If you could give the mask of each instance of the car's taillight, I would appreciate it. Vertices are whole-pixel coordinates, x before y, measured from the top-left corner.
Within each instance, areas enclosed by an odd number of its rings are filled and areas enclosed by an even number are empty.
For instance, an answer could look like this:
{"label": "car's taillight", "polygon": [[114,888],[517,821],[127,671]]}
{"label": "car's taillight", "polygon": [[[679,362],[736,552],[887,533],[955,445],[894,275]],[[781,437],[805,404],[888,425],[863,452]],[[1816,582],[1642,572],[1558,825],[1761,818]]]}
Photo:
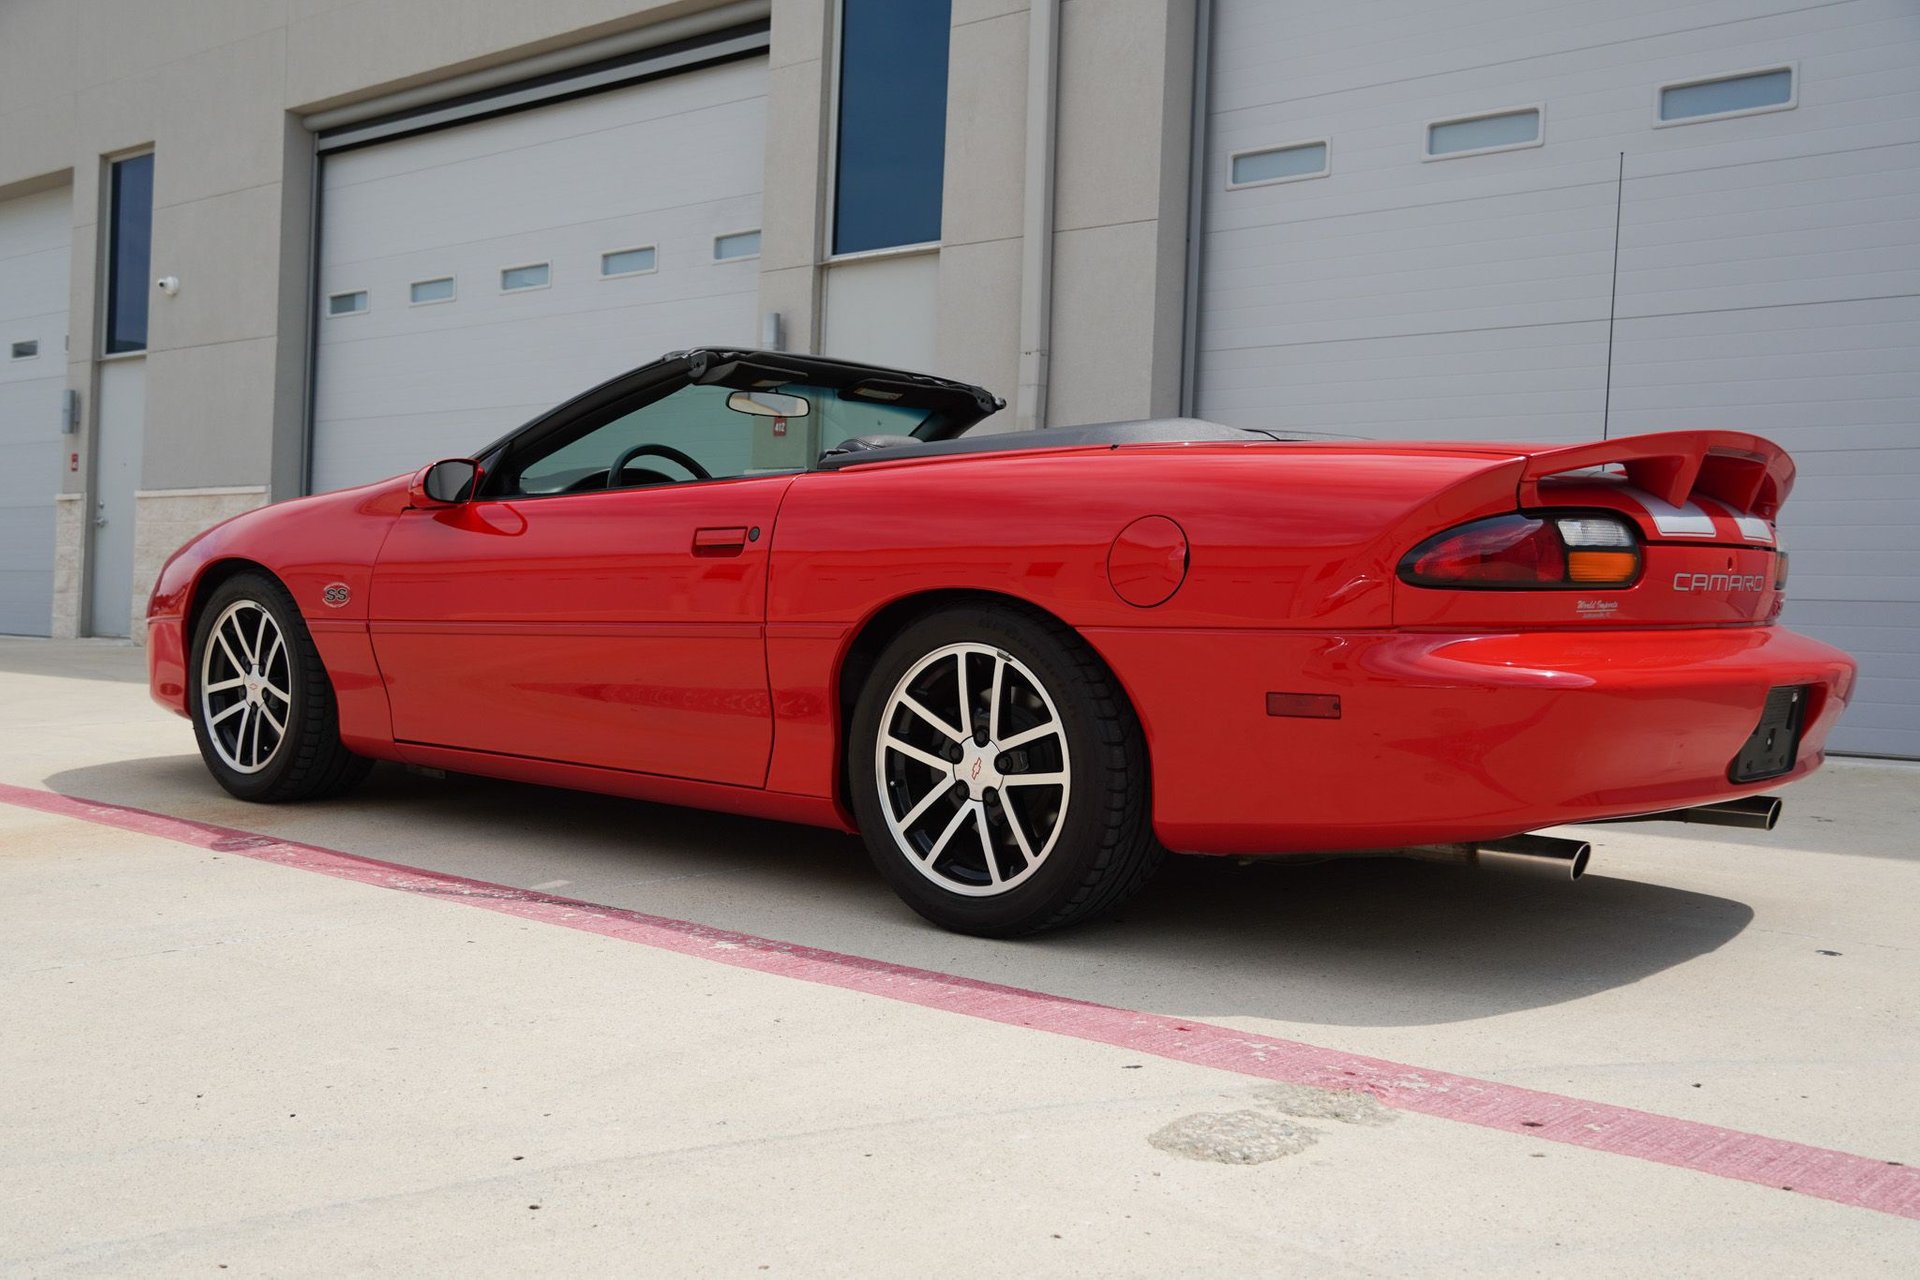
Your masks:
{"label": "car's taillight", "polygon": [[1630,525],[1611,515],[1539,517],[1516,514],[1483,519],[1436,535],[1413,549],[1401,562],[1400,577],[1415,585],[1460,588],[1517,589],[1602,588],[1630,586],[1637,578],[1642,564],[1638,541]]}

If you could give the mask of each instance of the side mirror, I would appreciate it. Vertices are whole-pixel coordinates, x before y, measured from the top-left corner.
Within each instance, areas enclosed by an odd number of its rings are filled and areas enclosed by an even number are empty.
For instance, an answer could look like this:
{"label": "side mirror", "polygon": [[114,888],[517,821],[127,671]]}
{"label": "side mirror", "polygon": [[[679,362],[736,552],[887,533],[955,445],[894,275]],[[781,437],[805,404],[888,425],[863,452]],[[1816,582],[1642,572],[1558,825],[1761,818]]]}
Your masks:
{"label": "side mirror", "polygon": [[478,463],[471,459],[442,460],[424,468],[413,478],[409,493],[411,505],[422,508],[454,505],[468,501],[472,496],[479,474]]}
{"label": "side mirror", "polygon": [[736,390],[727,398],[727,407],[733,411],[756,416],[795,418],[807,416],[810,412],[810,402],[804,397],[784,393]]}

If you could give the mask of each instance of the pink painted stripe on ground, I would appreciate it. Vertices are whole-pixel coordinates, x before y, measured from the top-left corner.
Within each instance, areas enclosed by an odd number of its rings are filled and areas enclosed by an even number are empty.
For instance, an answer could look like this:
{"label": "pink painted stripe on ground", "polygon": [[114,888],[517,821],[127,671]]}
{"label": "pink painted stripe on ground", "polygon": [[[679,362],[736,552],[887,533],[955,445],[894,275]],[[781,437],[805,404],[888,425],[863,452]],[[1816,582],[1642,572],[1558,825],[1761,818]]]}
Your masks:
{"label": "pink painted stripe on ground", "polygon": [[638,943],[739,968],[855,991],[1012,1026],[1019,1026],[1262,1079],[1369,1093],[1394,1108],[1776,1188],[1874,1211],[1920,1220],[1920,1168],[1627,1108],[1406,1065],[1204,1023],[1085,1002],[978,980],[782,942],[694,923],[430,871],[278,838],[0,783],[0,802],[366,884],[458,901],[495,912]]}

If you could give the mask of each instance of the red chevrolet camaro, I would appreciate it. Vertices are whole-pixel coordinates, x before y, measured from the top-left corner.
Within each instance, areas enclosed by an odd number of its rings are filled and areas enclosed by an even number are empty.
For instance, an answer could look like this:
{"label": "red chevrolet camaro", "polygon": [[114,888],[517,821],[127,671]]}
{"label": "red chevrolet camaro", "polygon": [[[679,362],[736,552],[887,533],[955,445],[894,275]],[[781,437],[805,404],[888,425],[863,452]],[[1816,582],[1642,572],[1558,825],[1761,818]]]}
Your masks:
{"label": "red chevrolet camaro", "polygon": [[152,695],[193,722],[204,761],[224,788],[249,801],[292,801],[341,793],[381,759],[860,831],[887,881],[921,914],[952,929],[1003,937],[1064,925],[1112,907],[1143,884],[1165,851],[1243,855],[1407,850],[1466,859],[1501,853],[1580,871],[1585,846],[1524,834],[1552,824],[1648,815],[1770,825],[1778,804],[1756,792],[1815,769],[1855,676],[1846,654],[1776,625],[1787,567],[1772,524],[1794,476],[1782,450],[1746,433],[1692,430],[1579,445],[1311,442],[1189,419],[1018,433],[970,432],[1003,405],[981,388],[917,374],[787,353],[705,349],[675,353],[582,394],[478,453],[403,477],[250,511],[199,536],[172,557],[153,592],[148,619]]}

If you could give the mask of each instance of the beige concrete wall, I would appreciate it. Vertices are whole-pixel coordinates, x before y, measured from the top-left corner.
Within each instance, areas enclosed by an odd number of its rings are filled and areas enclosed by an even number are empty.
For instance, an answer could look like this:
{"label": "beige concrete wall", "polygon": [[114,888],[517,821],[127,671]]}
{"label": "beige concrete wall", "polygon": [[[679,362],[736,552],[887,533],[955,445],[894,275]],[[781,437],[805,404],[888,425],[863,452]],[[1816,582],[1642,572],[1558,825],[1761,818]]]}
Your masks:
{"label": "beige concrete wall", "polygon": [[[136,542],[133,570],[133,604],[131,616],[137,620],[145,616],[147,596],[171,552],[204,530],[227,519],[267,503],[269,489],[264,485],[138,491],[135,495],[136,522],[143,536]],[[136,620],[136,640],[141,638]]]}
{"label": "beige concrete wall", "polygon": [[[151,297],[146,438],[135,564],[151,571],[185,525],[153,496],[167,490],[261,489],[278,498],[298,492],[307,356],[312,140],[300,117],[716,7],[719,0],[171,0],[9,0],[0,6],[0,196],[71,178],[74,205],[69,385],[83,393],[82,465],[64,477],[67,492],[84,492],[91,469],[103,172],[111,157],[150,147],[156,152],[153,269],[181,279],[177,297]],[[1050,421],[1055,424],[1172,412],[1177,402],[1193,0],[1063,0]],[[940,372],[984,383],[1012,400],[1018,373],[1028,16],[1026,0],[954,0],[936,353]],[[834,0],[773,0],[761,309],[781,313],[790,349],[818,349],[828,194]],[[81,598],[81,545],[61,543],[65,595]]]}
{"label": "beige concrete wall", "polygon": [[1055,299],[1052,323],[1050,425],[1172,415],[1179,410],[1195,16],[1192,0],[1063,0],[1060,38],[1061,60],[1056,169]]}

